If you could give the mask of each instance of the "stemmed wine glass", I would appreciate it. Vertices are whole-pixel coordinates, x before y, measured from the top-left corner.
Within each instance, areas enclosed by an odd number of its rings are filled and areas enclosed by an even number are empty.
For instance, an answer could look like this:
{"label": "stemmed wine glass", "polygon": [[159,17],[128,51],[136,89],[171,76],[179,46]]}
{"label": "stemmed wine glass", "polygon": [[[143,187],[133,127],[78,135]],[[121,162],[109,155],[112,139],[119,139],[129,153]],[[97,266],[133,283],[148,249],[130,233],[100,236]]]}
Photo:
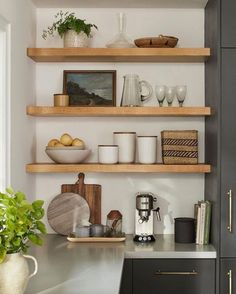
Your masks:
{"label": "stemmed wine glass", "polygon": [[184,106],[183,105],[183,103],[185,99],[187,91],[187,86],[183,85],[179,86],[176,86],[176,94],[179,104],[180,107]]}
{"label": "stemmed wine glass", "polygon": [[172,106],[173,101],[176,93],[176,87],[172,87],[174,86],[170,87],[167,87],[166,92],[166,98],[168,105],[168,106]]}
{"label": "stemmed wine glass", "polygon": [[156,97],[159,103],[160,108],[161,107],[163,106],[163,102],[165,98],[166,92],[166,86],[164,85],[156,85],[155,90]]}

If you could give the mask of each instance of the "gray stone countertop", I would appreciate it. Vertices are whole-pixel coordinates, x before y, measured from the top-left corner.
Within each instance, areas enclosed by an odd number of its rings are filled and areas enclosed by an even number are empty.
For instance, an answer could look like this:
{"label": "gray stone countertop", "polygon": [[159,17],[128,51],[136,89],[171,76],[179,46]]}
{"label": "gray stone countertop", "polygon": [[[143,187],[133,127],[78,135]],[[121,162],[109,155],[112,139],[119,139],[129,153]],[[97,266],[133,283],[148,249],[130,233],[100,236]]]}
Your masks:
{"label": "gray stone countertop", "polygon": [[174,239],[173,235],[158,235],[155,243],[149,244],[135,244],[132,240],[132,235],[127,235],[126,241],[122,243],[72,243],[67,241],[66,238],[58,235],[47,235],[43,246],[33,248],[28,252],[37,258],[39,265],[39,269],[38,274],[31,279],[25,293],[30,294],[90,294],[94,293],[99,294],[118,294],[119,290],[124,258],[216,258],[216,251],[212,245],[178,244],[174,243]]}

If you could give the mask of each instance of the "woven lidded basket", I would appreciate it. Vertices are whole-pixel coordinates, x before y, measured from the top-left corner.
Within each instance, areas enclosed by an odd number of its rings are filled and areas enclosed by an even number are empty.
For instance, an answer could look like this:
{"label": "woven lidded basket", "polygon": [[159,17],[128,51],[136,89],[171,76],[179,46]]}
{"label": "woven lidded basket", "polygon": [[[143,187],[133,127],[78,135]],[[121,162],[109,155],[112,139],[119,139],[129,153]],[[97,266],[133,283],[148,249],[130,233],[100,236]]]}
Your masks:
{"label": "woven lidded basket", "polygon": [[183,130],[179,131],[171,130],[165,130],[161,132],[162,152],[162,159],[164,164],[198,164],[198,130]]}

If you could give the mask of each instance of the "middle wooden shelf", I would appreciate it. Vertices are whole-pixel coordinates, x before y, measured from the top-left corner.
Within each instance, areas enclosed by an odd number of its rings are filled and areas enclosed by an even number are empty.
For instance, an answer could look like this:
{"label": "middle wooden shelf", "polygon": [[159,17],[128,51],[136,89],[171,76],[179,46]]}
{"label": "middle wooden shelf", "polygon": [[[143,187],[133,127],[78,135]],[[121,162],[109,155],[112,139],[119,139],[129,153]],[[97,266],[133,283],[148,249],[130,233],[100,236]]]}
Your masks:
{"label": "middle wooden shelf", "polygon": [[27,114],[32,116],[45,117],[110,117],[114,116],[119,117],[153,117],[157,116],[161,117],[168,116],[178,117],[197,116],[211,116],[211,107],[157,107],[159,106],[151,107],[146,106],[144,107],[73,107],[65,107],[43,106],[27,106]]}
{"label": "middle wooden shelf", "polygon": [[201,164],[187,165],[182,164],[180,165],[170,165],[158,163],[156,164],[141,164],[137,163],[131,164],[106,164],[92,163],[70,164],[66,164],[44,163],[32,163],[26,165],[26,171],[29,173],[61,173],[84,172],[88,172],[119,173],[172,173],[211,173],[211,165],[207,164],[199,163]]}

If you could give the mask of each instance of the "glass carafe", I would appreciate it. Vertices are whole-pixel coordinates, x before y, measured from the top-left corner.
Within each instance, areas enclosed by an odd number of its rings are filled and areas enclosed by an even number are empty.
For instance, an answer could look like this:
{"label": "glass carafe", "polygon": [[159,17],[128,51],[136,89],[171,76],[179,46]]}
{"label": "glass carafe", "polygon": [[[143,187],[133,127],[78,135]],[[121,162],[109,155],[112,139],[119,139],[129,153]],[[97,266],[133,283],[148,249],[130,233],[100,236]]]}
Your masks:
{"label": "glass carafe", "polygon": [[119,29],[118,33],[114,38],[112,41],[107,44],[106,43],[106,47],[111,48],[126,48],[135,47],[135,46],[131,40],[129,38],[126,33],[126,17],[124,13],[120,12],[119,14],[118,12],[118,21]]}
{"label": "glass carafe", "polygon": [[[129,106],[129,107],[133,106],[133,107],[142,105],[142,103],[151,97],[153,92],[152,86],[147,82],[143,80],[141,81],[139,80],[139,76],[134,74],[124,75],[123,94],[122,92],[121,106]],[[142,88],[143,86],[147,88],[148,92],[148,94],[146,95],[142,95]]]}

